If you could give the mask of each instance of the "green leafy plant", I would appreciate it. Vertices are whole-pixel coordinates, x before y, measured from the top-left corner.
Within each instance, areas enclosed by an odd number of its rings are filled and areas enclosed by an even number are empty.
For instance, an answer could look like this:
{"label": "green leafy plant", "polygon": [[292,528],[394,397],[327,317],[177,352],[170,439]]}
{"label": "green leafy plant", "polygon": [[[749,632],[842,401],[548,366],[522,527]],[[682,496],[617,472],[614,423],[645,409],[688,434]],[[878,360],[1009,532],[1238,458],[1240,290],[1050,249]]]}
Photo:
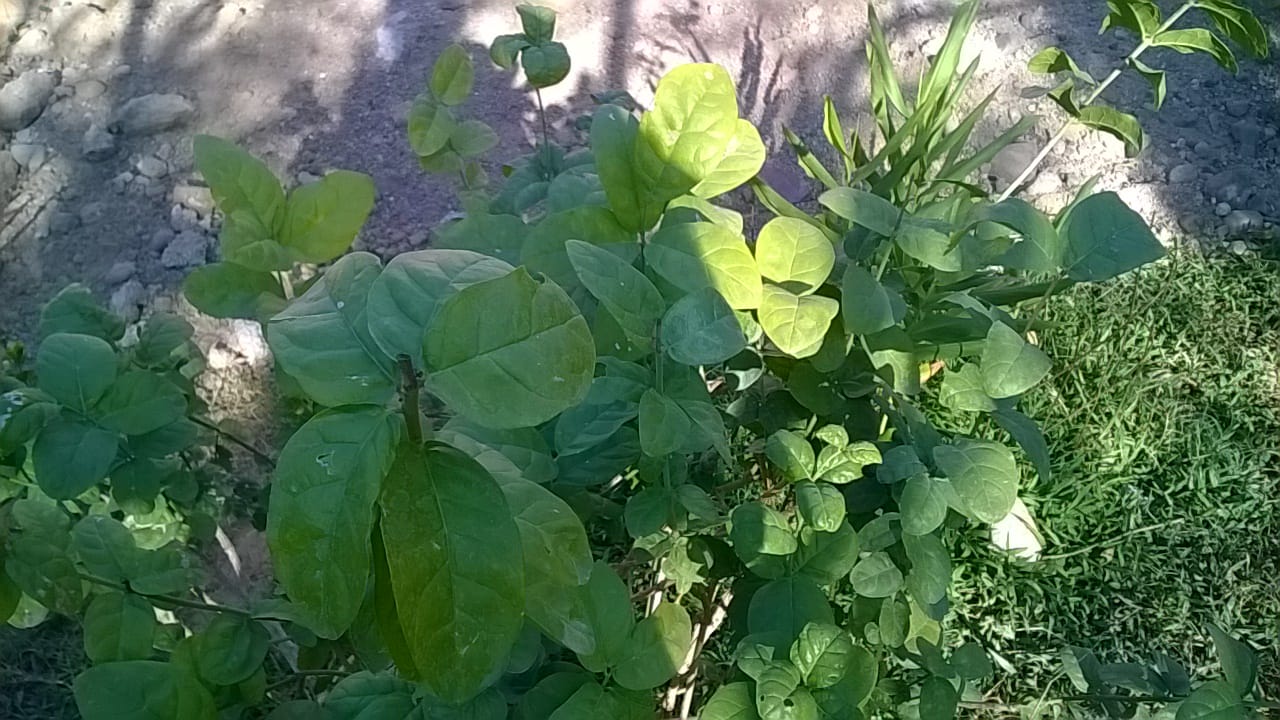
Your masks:
{"label": "green leafy plant", "polygon": [[[52,333],[37,353],[37,386],[80,424],[67,473],[35,466],[36,484],[3,508],[19,531],[6,541],[6,577],[27,596],[74,616],[86,606],[81,580],[108,588],[83,610],[94,666],[76,678],[76,699],[84,718],[212,717],[270,700],[273,717],[651,718],[657,715],[807,720],[893,715],[951,718],[994,671],[986,650],[944,633],[953,568],[949,543],[965,526],[1003,521],[1017,502],[1022,466],[1013,449],[972,432],[979,421],[1004,427],[1037,473],[1048,467],[1045,440],[1018,402],[1050,372],[1050,360],[1027,336],[1038,324],[1017,305],[1073,283],[1105,281],[1164,254],[1144,222],[1114,194],[1082,195],[1052,218],[1022,201],[989,202],[967,179],[996,144],[966,155],[971,121],[950,122],[971,70],[956,75],[959,48],[978,8],[962,4],[947,41],[908,107],[873,23],[873,107],[886,145],[872,157],[842,131],[828,103],[828,134],[846,160],[841,183],[803,151],[800,162],[828,187],[816,216],[787,203],[756,177],[766,156],[758,131],[740,115],[731,77],[716,64],[683,65],[663,77],[645,113],[605,102],[593,113],[587,147],[568,152],[549,141],[518,165],[491,196],[481,182],[468,133],[451,113],[471,93],[472,64],[460,47],[446,49],[409,118],[409,144],[428,169],[461,168],[468,215],[442,231],[434,246],[387,260],[348,250],[373,202],[369,178],[341,171],[287,195],[263,163],[219,139],[196,138],[196,160],[223,215],[222,262],[191,274],[185,293],[205,313],[261,321],[280,375],[315,407],[275,460],[265,532],[282,595],[246,609],[199,601],[186,574],[146,570],[113,506],[90,512],[116,462],[116,434],[160,429],[130,425],[102,400],[118,385],[110,343]],[[550,9],[520,6],[524,33],[498,39],[490,54],[503,67],[519,60],[534,89],[558,82],[569,67]],[[207,628],[172,642],[146,641],[154,606],[212,612]],[[748,182],[776,216],[757,230],[717,199]],[[64,421],[50,417],[11,444],[70,446]],[[330,263],[303,282],[298,264]],[[942,424],[940,408],[968,422]],[[71,514],[85,514],[67,544]]]}
{"label": "green leafy plant", "polygon": [[[1041,152],[1003,194],[1008,197],[1027,180],[1069,130],[1071,121],[1108,133],[1123,142],[1127,155],[1136,155],[1146,143],[1137,117],[1099,103],[1101,96],[1124,72],[1132,70],[1152,86],[1154,108],[1159,111],[1167,95],[1168,80],[1166,71],[1152,67],[1140,58],[1150,49],[1167,48],[1183,54],[1198,53],[1208,55],[1222,68],[1234,73],[1238,70],[1236,55],[1224,37],[1256,58],[1269,57],[1269,43],[1266,30],[1249,9],[1231,0],[1186,0],[1165,17],[1155,0],[1108,0],[1110,11],[1103,20],[1100,32],[1123,29],[1137,37],[1139,44],[1101,81],[1084,71],[1065,51],[1057,47],[1044,48],[1029,61],[1031,72],[1057,77],[1060,83],[1046,93],[1069,117],[1069,122],[1053,135]],[[1179,27],[1179,22],[1197,12],[1211,23],[1212,27]]]}

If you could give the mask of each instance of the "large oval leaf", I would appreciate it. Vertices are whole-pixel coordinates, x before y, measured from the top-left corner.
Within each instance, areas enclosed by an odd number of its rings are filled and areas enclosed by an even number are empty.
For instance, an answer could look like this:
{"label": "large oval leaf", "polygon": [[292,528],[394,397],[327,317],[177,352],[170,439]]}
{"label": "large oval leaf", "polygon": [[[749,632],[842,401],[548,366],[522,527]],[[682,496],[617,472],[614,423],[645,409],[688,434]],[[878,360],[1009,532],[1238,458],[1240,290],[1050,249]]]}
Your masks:
{"label": "large oval leaf", "polygon": [[568,296],[555,283],[535,281],[522,267],[505,276],[467,287],[445,302],[428,331],[425,346],[430,389],[458,411],[478,423],[497,428],[532,427],[579,403],[587,394],[594,372],[595,348],[586,323]]}
{"label": "large oval leaf", "polygon": [[105,341],[93,336],[59,333],[48,336],[41,344],[36,359],[36,369],[40,388],[62,404],[80,412],[87,412],[106,392],[116,378],[116,358],[112,347]]}
{"label": "large oval leaf", "polygon": [[339,256],[349,248],[373,209],[375,198],[375,188],[372,178],[365,174],[339,169],[324,176],[321,180],[298,187],[289,196],[280,240],[283,245],[295,251],[302,260],[316,263],[327,262]]}
{"label": "large oval leaf", "polygon": [[981,364],[983,387],[989,397],[998,399],[1020,395],[1038,384],[1051,370],[1052,362],[1044,352],[1027,342],[1022,335],[1002,322],[993,322],[988,333]]}
{"label": "large oval leaf", "polygon": [[666,226],[653,235],[645,252],[646,260],[656,272],[669,282],[685,292],[694,292],[708,287],[717,291],[733,309],[753,309],[761,303],[762,283],[755,259],[747,248],[743,238],[720,225],[708,222],[692,222]]}
{"label": "large oval leaf", "polygon": [[453,703],[465,702],[501,673],[522,626],[525,603],[521,536],[499,485],[482,466],[451,447],[435,443],[423,448],[403,444],[383,484],[381,526],[393,591],[405,638],[422,680],[436,696]]}
{"label": "large oval leaf", "polygon": [[644,343],[652,337],[655,325],[666,309],[666,304],[658,290],[647,277],[628,262],[609,251],[590,243],[571,239],[566,242],[566,250],[571,263],[580,281],[593,296],[597,298],[635,343]]}
{"label": "large oval leaf", "polygon": [[528,616],[543,632],[576,653],[589,654],[594,653],[596,643],[592,627],[583,606],[579,589],[591,576],[593,560],[585,529],[572,508],[555,494],[539,485],[524,479],[496,478],[518,527],[524,560],[525,610]]}
{"label": "large oval leaf", "polygon": [[700,198],[711,198],[728,192],[742,185],[757,175],[763,166],[766,158],[766,149],[757,129],[751,122],[745,119],[739,119],[720,159],[710,171],[704,173],[700,181],[689,192]]}
{"label": "large oval leaf", "polygon": [[679,605],[668,602],[661,602],[651,615],[637,624],[626,644],[622,658],[614,670],[614,678],[622,687],[634,690],[648,690],[664,683],[674,677],[683,662],[691,644],[691,621],[686,611]]}
{"label": "large oval leaf", "polygon": [[123,662],[113,662],[95,666],[77,676],[73,687],[77,707],[84,720],[156,720],[174,718],[197,720],[213,720],[216,716],[216,707],[210,694],[194,676],[179,664],[136,660]]}
{"label": "large oval leaf", "polygon": [[815,354],[820,350],[831,321],[839,314],[840,304],[835,300],[817,295],[799,296],[773,285],[766,285],[763,289],[763,297],[757,315],[760,324],[771,341],[782,351],[795,358],[805,358]]}
{"label": "large oval leaf", "polygon": [[1012,508],[1017,496],[1019,473],[1015,459],[1009,449],[999,443],[965,439],[951,445],[943,445],[934,449],[934,458],[937,466],[950,481],[967,514],[981,522],[996,523],[1005,517]]}
{"label": "large oval leaf", "polygon": [[355,618],[364,597],[370,567],[371,547],[370,537],[379,485],[391,464],[399,433],[399,420],[378,408],[358,408],[330,411],[313,417],[289,439],[280,456],[271,493],[267,532],[277,579],[305,616],[308,626],[323,637],[336,638],[344,632]]}
{"label": "large oval leaf", "polygon": [[756,260],[762,275],[773,282],[787,286],[794,284],[798,293],[805,294],[814,291],[826,281],[835,263],[835,253],[832,244],[821,231],[808,222],[794,218],[777,217],[767,223],[759,232],[755,252]]}
{"label": "large oval leaf", "polygon": [[322,278],[269,322],[267,329],[268,342],[281,368],[296,380],[310,398],[325,406],[368,403],[384,404],[395,392],[394,364],[376,344],[368,328],[367,303],[370,289],[382,269],[376,256],[363,252],[349,254],[330,267]]}
{"label": "large oval leaf", "polygon": [[497,258],[466,250],[427,249],[398,255],[391,260],[370,287],[368,297],[368,317],[369,333],[382,351],[392,359],[404,353],[409,356],[417,368],[423,368],[422,348],[427,327],[442,302],[460,290],[478,282],[504,276],[513,270],[512,266]]}
{"label": "large oval leaf", "polygon": [[52,498],[67,500],[80,495],[106,477],[115,459],[119,442],[119,435],[96,426],[70,419],[58,418],[46,425],[36,439],[32,453],[37,482],[42,490]]}
{"label": "large oval leaf", "polygon": [[231,143],[213,136],[201,135],[194,138],[193,145],[196,166],[208,185],[219,209],[226,217],[238,212],[249,212],[263,227],[273,230],[278,228],[283,219],[285,204],[284,191],[273,173],[263,162]]}
{"label": "large oval leaf", "polygon": [[814,581],[804,576],[793,576],[772,581],[756,591],[749,604],[748,625],[750,633],[777,633],[788,647],[809,623],[834,624],[834,614],[826,596]]}
{"label": "large oval leaf", "polygon": [[652,110],[646,113],[640,123],[635,155],[636,173],[653,206],[662,207],[670,200],[687,192],[719,167],[738,131],[738,107],[732,79],[724,68],[711,64],[686,64],[673,69],[660,79],[655,95]]}
{"label": "large oval leaf", "polygon": [[1063,266],[1071,279],[1082,282],[1100,282],[1159,259],[1165,251],[1145,221],[1124,203],[1116,193],[1108,192],[1089,196],[1070,209],[1060,230],[1066,245]]}
{"label": "large oval leaf", "polygon": [[143,660],[151,655],[156,623],[154,610],[150,603],[136,595],[114,592],[97,595],[90,604],[84,615],[84,644],[86,656],[95,663],[125,660]]}
{"label": "large oval leaf", "polygon": [[143,435],[169,425],[183,418],[187,409],[187,401],[180,388],[159,374],[145,371],[131,371],[120,376],[103,396],[96,409],[95,416],[98,422],[106,428],[128,435]]}
{"label": "large oval leaf", "polygon": [[663,348],[672,359],[682,364],[694,366],[718,364],[732,358],[746,347],[747,341],[740,322],[718,291],[711,288],[705,288],[685,296],[673,304],[663,319],[661,339]]}

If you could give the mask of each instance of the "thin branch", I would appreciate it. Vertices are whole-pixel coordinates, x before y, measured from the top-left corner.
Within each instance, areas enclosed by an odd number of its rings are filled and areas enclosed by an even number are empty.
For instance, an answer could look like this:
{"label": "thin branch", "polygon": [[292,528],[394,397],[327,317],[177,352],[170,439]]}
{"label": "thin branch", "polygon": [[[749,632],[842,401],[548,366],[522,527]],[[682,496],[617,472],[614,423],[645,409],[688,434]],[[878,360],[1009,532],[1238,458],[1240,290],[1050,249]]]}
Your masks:
{"label": "thin branch", "polygon": [[401,377],[401,388],[403,411],[410,440],[416,444],[421,444],[423,435],[419,405],[419,393],[421,382],[413,365],[410,357],[406,354],[400,354],[397,359]]}
{"label": "thin branch", "polygon": [[258,460],[273,467],[277,463],[273,457],[257,448],[248,442],[227,431],[210,421],[198,416],[190,416],[191,420],[198,425],[212,431],[225,438],[234,444],[249,452]]}
{"label": "thin branch", "polygon": [[255,617],[252,613],[244,609],[192,600],[169,595],[143,593],[125,584],[112,581],[86,573],[78,573],[79,577],[88,582],[138,596],[154,602],[203,611],[225,613],[250,618]]}
{"label": "thin branch", "polygon": [[347,677],[351,674],[343,671],[329,670],[317,669],[319,670],[301,670],[293,671],[289,676],[267,686],[264,691],[266,694],[297,681],[304,680],[308,677],[332,677],[343,678]]}

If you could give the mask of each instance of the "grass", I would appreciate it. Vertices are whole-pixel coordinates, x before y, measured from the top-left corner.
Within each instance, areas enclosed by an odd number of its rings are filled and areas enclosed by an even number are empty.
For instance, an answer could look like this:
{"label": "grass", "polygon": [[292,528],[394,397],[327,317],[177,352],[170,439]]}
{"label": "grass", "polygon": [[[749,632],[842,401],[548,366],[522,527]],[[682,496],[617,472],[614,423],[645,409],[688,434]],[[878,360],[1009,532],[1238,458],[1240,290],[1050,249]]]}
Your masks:
{"label": "grass", "polygon": [[1087,647],[1109,660],[1137,660],[1166,651],[1202,677],[1217,672],[1204,624],[1214,621],[1253,646],[1261,654],[1261,688],[1270,699],[1280,696],[1280,677],[1276,641],[1280,636],[1280,379],[1280,264],[1258,259],[1213,259],[1180,255],[1101,287],[1081,287],[1048,303],[1041,316],[1053,325],[1042,336],[1042,344],[1055,360],[1055,373],[1023,403],[1027,412],[1042,424],[1055,462],[1051,480],[1025,474],[1023,494],[1045,537],[1045,559],[1030,565],[992,553],[981,533],[965,537],[958,569],[958,606],[964,623],[1017,670],[1000,674],[995,693],[1006,702],[1071,693],[1056,653],[1067,643]]}

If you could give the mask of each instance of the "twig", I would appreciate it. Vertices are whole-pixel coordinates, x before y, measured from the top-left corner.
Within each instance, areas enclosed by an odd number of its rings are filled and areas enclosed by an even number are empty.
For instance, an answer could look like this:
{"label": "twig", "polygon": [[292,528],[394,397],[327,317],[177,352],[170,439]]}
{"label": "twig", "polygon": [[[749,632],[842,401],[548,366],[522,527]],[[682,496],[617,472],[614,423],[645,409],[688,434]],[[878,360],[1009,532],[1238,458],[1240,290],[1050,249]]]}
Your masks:
{"label": "twig", "polygon": [[317,669],[319,670],[300,670],[294,671],[287,677],[269,685],[265,688],[264,692],[269,693],[296,681],[303,680],[308,677],[336,677],[345,678],[351,674],[342,671]]}
{"label": "twig", "polygon": [[249,452],[260,461],[273,467],[276,463],[275,459],[268,454],[258,449],[248,442],[227,431],[210,421],[198,416],[190,416],[192,422],[214,432]]}
{"label": "twig", "polygon": [[410,440],[416,444],[421,444],[423,436],[419,403],[419,391],[421,384],[410,357],[406,354],[400,354],[397,359],[401,377],[401,388],[403,411]]}
{"label": "twig", "polygon": [[145,598],[154,602],[210,612],[226,613],[248,618],[255,617],[251,612],[242,609],[167,595],[143,593],[125,584],[112,581],[86,573],[78,573],[80,578],[88,582]]}
{"label": "twig", "polygon": [[[1032,161],[999,197],[995,202],[1002,202],[1012,196],[1014,192],[1024,184],[1064,137],[1074,121],[1074,117],[1064,123]],[[1151,39],[1144,39],[1124,60],[1122,65],[1114,69],[1093,91],[1079,107],[1083,108],[1092,105],[1114,82],[1122,73],[1125,67],[1132,65],[1142,53],[1151,47]],[[1157,30],[1155,35],[1159,35],[1173,26],[1182,16],[1196,5],[1195,0],[1188,0],[1165,21]]]}

